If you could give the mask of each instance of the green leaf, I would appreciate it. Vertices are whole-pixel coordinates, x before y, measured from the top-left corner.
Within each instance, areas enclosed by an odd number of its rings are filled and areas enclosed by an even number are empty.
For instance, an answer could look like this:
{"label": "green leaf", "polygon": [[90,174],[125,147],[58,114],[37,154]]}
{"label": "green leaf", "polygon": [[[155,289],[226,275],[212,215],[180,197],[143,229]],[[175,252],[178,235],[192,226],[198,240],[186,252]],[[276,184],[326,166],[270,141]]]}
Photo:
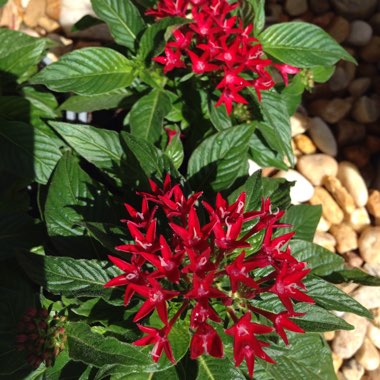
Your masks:
{"label": "green leaf", "polygon": [[213,125],[218,131],[222,131],[224,130],[232,127],[232,123],[230,118],[228,115],[225,107],[215,107],[215,102],[211,102],[209,106],[210,120]]}
{"label": "green leaf", "polygon": [[265,25],[265,8],[264,10],[265,4],[265,0],[248,0],[248,1],[252,6],[254,10],[254,18],[253,22],[255,34],[257,34],[261,32]]}
{"label": "green leaf", "polygon": [[20,82],[28,78],[32,69],[38,64],[42,57],[47,45],[45,39],[31,37],[23,33],[7,29],[1,28],[0,31],[0,72],[2,72],[0,76],[10,80],[15,79],[10,76],[16,76]]}
{"label": "green leaf", "polygon": [[[65,257],[44,256],[31,253],[18,254],[18,260],[31,280],[40,285],[53,294],[69,297],[101,297],[106,300],[110,300],[113,290],[104,288],[104,284],[121,273],[118,269],[113,266],[107,261],[76,259]],[[116,291],[122,303],[122,292],[118,290]]]}
{"label": "green leaf", "polygon": [[[290,194],[290,187],[294,184],[282,179],[264,177],[262,180],[262,197],[267,198],[269,197],[271,201],[272,207],[276,207],[282,210],[287,210],[291,203]],[[284,232],[284,229],[280,230]]]}
{"label": "green leaf", "polygon": [[380,286],[380,277],[376,277],[369,274],[357,268],[353,268],[355,269],[350,269],[335,271],[328,276],[324,277],[329,281],[335,283],[354,282],[362,285],[373,286]]}
{"label": "green leaf", "polygon": [[[301,240],[312,241],[314,237],[315,232],[321,216],[322,208],[321,206],[299,205],[291,206],[281,220],[282,223],[287,223],[293,225],[288,231],[292,230],[296,231],[295,238]],[[287,229],[281,229],[284,234]]]}
{"label": "green leaf", "polygon": [[106,93],[99,95],[94,95],[84,96],[78,95],[70,97],[60,105],[60,110],[69,110],[75,112],[91,112],[101,110],[105,110],[119,107],[125,97],[131,94],[124,89],[117,90]]}
{"label": "green leaf", "polygon": [[139,33],[143,30],[145,23],[138,10],[130,0],[91,0],[93,8],[97,16],[108,24],[112,35],[117,43],[126,47],[133,51],[135,46],[135,41]]}
{"label": "green leaf", "polygon": [[0,170],[6,170],[17,175],[30,179],[35,178],[37,182],[45,184],[47,183],[53,170],[61,156],[59,149],[51,139],[44,124],[39,124],[33,127],[21,122],[5,121],[0,124]]}
{"label": "green leaf", "polygon": [[350,312],[368,318],[372,318],[372,313],[354,299],[335,286],[319,278],[309,278],[304,282],[308,290],[308,295],[314,299],[318,305],[328,310],[332,310]]}
{"label": "green leaf", "polygon": [[126,159],[124,163],[130,181],[135,181],[139,185],[143,184],[143,186],[148,184],[148,178],[154,178],[163,179],[167,172],[171,172],[172,174],[176,174],[172,169],[170,159],[157,148],[145,140],[125,132],[121,132],[121,142],[126,155]]}
{"label": "green leaf", "polygon": [[71,31],[73,33],[80,31],[82,31],[94,26],[102,24],[104,22],[90,15],[85,15],[78,21],[72,26]]}
{"label": "green leaf", "polygon": [[297,304],[295,308],[295,312],[305,313],[303,317],[292,318],[301,328],[308,332],[323,332],[339,330],[353,330],[354,326],[351,325],[341,318],[338,317],[323,308],[310,304]]}
{"label": "green leaf", "polygon": [[316,66],[310,68],[310,72],[314,81],[320,83],[324,83],[328,81],[332,76],[333,75],[335,70],[335,66]]}
{"label": "green leaf", "polygon": [[280,94],[275,91],[264,91],[262,94],[262,100],[260,104],[260,108],[263,114],[264,122],[259,124],[260,131],[270,147],[283,156],[288,158],[289,162],[293,167],[294,163],[293,151],[291,144],[291,132],[289,116],[285,103]]}
{"label": "green leaf", "polygon": [[165,91],[157,89],[153,89],[149,94],[139,99],[133,106],[130,113],[130,125],[132,134],[137,137],[144,139],[152,143],[156,143],[160,137],[163,131],[163,119],[168,114],[171,109],[171,100]]}
{"label": "green leaf", "polygon": [[344,260],[342,257],[318,245],[311,242],[296,239],[292,239],[290,245],[292,250],[292,254],[298,261],[307,262],[308,268],[312,268],[312,273],[321,276],[325,276],[330,274],[335,271],[339,270],[343,268]]}
{"label": "green leaf", "polygon": [[292,80],[289,85],[284,87],[281,92],[281,96],[285,102],[287,110],[289,115],[293,115],[296,111],[302,100],[302,96],[305,90],[305,86],[307,85],[307,76],[305,79],[305,74],[303,70],[301,72],[294,76]]}
{"label": "green leaf", "polygon": [[226,379],[241,380],[245,380],[246,378],[240,371],[237,367],[236,369],[234,365],[228,358],[217,359],[210,356],[202,355],[197,359],[198,365],[198,372],[196,380],[222,380]]}
{"label": "green leaf", "polygon": [[158,50],[159,50],[159,45],[161,45],[164,40],[162,37],[162,32],[166,31],[169,27],[173,26],[177,26],[183,25],[190,22],[188,19],[179,17],[167,17],[160,20],[155,21],[153,24],[148,26],[144,31],[141,37],[139,45],[139,56],[144,60]]}
{"label": "green leaf", "polygon": [[103,251],[96,241],[87,235],[86,230],[84,226],[86,222],[111,222],[118,218],[113,214],[113,209],[109,204],[109,200],[106,192],[100,185],[93,181],[86,172],[81,169],[78,158],[68,151],[59,162],[52,178],[45,205],[45,217],[48,233],[53,243],[60,253],[65,256],[72,255],[79,257],[99,257],[99,254]]}
{"label": "green leaf", "polygon": [[180,131],[178,130],[177,132],[172,138],[170,142],[167,146],[165,150],[165,154],[170,158],[173,163],[174,166],[177,170],[182,165],[184,158],[184,151],[182,142],[180,136]]}
{"label": "green leaf", "polygon": [[97,95],[107,93],[111,91],[129,86],[134,78],[133,68],[131,62],[118,52],[108,48],[99,48],[93,47],[76,50],[61,57],[59,61],[53,63],[45,68],[31,79],[31,83],[36,84],[43,84],[53,91],[64,92],[73,92],[80,95]]}
{"label": "green leaf", "polygon": [[[128,369],[123,368],[123,366],[119,366],[113,370],[112,375],[112,380],[181,380],[178,375],[174,366],[169,368],[166,370],[158,372],[138,373],[128,373],[124,372]],[[107,375],[103,372],[94,379],[96,380],[104,379]]]}
{"label": "green leaf", "polygon": [[0,0],[0,7],[2,7],[7,4],[8,0]]}
{"label": "green leaf", "polygon": [[338,60],[343,59],[351,62],[356,63],[355,59],[328,34],[317,26],[309,23],[299,22],[287,22],[273,25],[264,30],[259,37],[265,52],[266,53],[287,64],[302,68],[317,66],[327,66],[335,64]]}
{"label": "green leaf", "polygon": [[22,90],[25,97],[30,103],[31,107],[31,116],[37,116],[43,118],[54,118],[60,115],[58,111],[57,112],[58,105],[57,101],[54,96],[54,95],[49,92],[43,92],[39,91],[32,87],[25,86]]}
{"label": "green leaf", "polygon": [[247,165],[247,158],[248,144],[254,128],[252,125],[244,124],[246,125],[240,125],[218,133],[204,140],[193,152],[189,160],[188,169],[188,175],[193,189],[202,189],[209,185],[215,191],[219,191],[227,189],[231,186],[241,172]]}
{"label": "green leaf", "polygon": [[22,121],[27,123],[30,119],[31,104],[28,100],[22,97],[18,96],[0,96],[0,118],[10,121]]}
{"label": "green leaf", "polygon": [[287,170],[287,166],[284,162],[283,158],[277,151],[272,149],[264,138],[260,129],[256,129],[252,135],[249,143],[251,156],[254,162],[258,164],[261,167],[275,167],[280,169]]}
{"label": "green leaf", "polygon": [[61,122],[52,122],[49,123],[56,132],[81,156],[99,168],[104,170],[113,177],[118,178],[117,176],[121,174],[119,170],[123,154],[123,152],[117,132],[93,127],[93,126],[72,124]]}
{"label": "green leaf", "polygon": [[266,376],[270,376],[269,379],[282,380],[337,380],[331,358],[331,352],[328,345],[319,334],[292,334],[290,341],[291,344],[286,348],[283,343],[279,346],[273,346],[265,350],[278,364],[271,364],[258,359],[255,369],[255,373],[258,379],[268,379]]}

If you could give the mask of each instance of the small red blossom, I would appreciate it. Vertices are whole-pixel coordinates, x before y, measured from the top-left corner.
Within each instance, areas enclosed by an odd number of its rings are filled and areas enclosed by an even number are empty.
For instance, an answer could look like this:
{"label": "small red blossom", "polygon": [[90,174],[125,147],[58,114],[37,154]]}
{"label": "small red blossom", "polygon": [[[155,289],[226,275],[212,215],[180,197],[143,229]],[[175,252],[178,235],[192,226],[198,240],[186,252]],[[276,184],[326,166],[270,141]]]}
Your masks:
{"label": "small red blossom", "polygon": [[[202,193],[187,194],[184,188],[167,174],[161,186],[150,179],[151,192],[139,193],[142,198],[140,213],[133,205],[125,205],[130,218],[125,221],[134,242],[116,247],[126,259],[109,256],[110,261],[123,272],[106,283],[104,287],[125,286],[124,304],[128,306],[132,298],[142,297],[143,301],[133,320],[140,323],[156,312],[164,326],[159,328],[138,324],[139,329],[146,335],[133,344],[141,346],[152,345],[152,359],[157,362],[164,352],[174,364],[175,359],[171,348],[169,334],[179,317],[188,319],[192,335],[189,355],[194,359],[204,354],[219,358],[224,355],[222,322],[227,324],[226,334],[234,337],[234,358],[236,367],[246,360],[249,376],[253,377],[255,357],[274,363],[263,349],[271,344],[258,340],[255,335],[272,332],[288,343],[288,338],[285,330],[302,333],[302,329],[291,318],[304,315],[294,311],[294,302],[314,302],[307,294],[303,281],[309,272],[305,263],[299,262],[293,257],[289,243],[294,233],[279,234],[279,230],[290,225],[279,222],[285,212],[273,208],[269,199],[263,199],[260,210],[246,210],[246,193],[241,193],[234,202],[230,203],[219,193],[211,204],[201,199]],[[275,294],[286,309],[277,314],[256,308],[255,301],[264,293]],[[251,253],[251,236],[265,230],[260,248]],[[262,316],[268,325],[251,322],[252,312]],[[18,337],[20,344],[27,340],[24,333]],[[268,268],[267,275],[260,275],[261,268]]]}
{"label": "small red blossom", "polygon": [[180,50],[174,50],[170,47],[166,47],[164,51],[165,53],[165,57],[160,56],[158,57],[153,58],[153,60],[164,65],[164,73],[171,71],[176,68],[182,68],[186,67],[184,62],[181,60],[182,56]]}

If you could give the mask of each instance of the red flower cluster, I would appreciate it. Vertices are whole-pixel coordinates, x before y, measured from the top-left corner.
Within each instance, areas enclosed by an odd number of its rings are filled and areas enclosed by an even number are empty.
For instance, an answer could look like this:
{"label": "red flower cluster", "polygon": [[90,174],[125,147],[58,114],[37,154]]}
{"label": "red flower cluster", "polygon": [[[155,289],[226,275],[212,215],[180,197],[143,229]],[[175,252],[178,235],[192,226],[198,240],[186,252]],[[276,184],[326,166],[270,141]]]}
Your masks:
{"label": "red flower cluster", "polygon": [[[253,377],[254,361],[256,356],[269,362],[274,362],[262,349],[270,344],[258,339],[256,335],[274,331],[288,344],[285,329],[297,332],[304,332],[290,318],[302,315],[294,311],[293,301],[314,303],[313,299],[301,291],[306,289],[301,280],[309,273],[305,262],[298,262],[292,255],[288,243],[294,233],[272,236],[276,229],[287,226],[279,222],[285,211],[272,211],[269,199],[263,200],[260,211],[245,211],[245,193],[241,194],[235,202],[231,205],[218,193],[214,207],[202,200],[203,214],[198,213],[200,192],[186,198],[180,185],[172,182],[168,174],[161,188],[151,180],[152,193],[142,193],[142,207],[140,212],[126,203],[129,219],[124,220],[135,243],[118,246],[117,250],[127,254],[125,260],[112,256],[108,257],[124,273],[107,282],[106,287],[125,286],[125,306],[135,294],[143,298],[144,302],[134,317],[134,322],[139,322],[155,310],[164,325],[159,329],[138,324],[139,329],[147,335],[133,343],[138,346],[153,344],[152,359],[158,362],[163,350],[171,361],[175,362],[169,339],[170,331],[179,317],[189,313],[192,336],[190,347],[191,359],[206,354],[219,358],[224,356],[223,343],[215,327],[228,317],[232,325],[224,332],[234,337],[234,358],[237,367],[245,358],[249,374]],[[277,314],[258,308],[254,299],[266,292],[276,294],[284,307],[283,311]],[[250,238],[261,231],[265,231],[261,248],[254,254],[251,250]],[[258,316],[264,317],[270,326],[254,323]],[[168,304],[177,312],[169,319]],[[159,224],[155,216],[157,212],[164,215]],[[257,273],[267,267],[266,275],[262,277]],[[224,311],[217,313],[215,307],[218,303]],[[208,215],[205,222],[199,215]]]}
{"label": "red flower cluster", "polygon": [[29,308],[26,313],[22,318],[17,327],[16,346],[19,351],[26,351],[27,355],[27,360],[32,367],[36,368],[44,361],[47,367],[52,365],[56,356],[64,349],[64,344],[66,339],[64,327],[61,326],[62,318],[55,316],[53,321],[49,324],[49,313],[47,309],[41,309]]}
{"label": "red flower cluster", "polygon": [[232,110],[232,102],[247,104],[249,102],[240,94],[245,87],[253,87],[261,100],[261,90],[268,90],[273,87],[275,83],[268,69],[275,68],[280,72],[286,85],[288,84],[288,74],[296,74],[300,70],[287,64],[275,64],[269,59],[263,57],[263,49],[258,40],[252,36],[253,25],[243,26],[242,19],[230,13],[240,6],[238,2],[231,4],[226,0],[160,0],[156,9],[149,9],[146,14],[154,16],[158,19],[175,16],[191,19],[191,23],[179,27],[173,33],[174,41],[169,41],[166,45],[163,56],[155,57],[155,61],[164,65],[164,73],[168,72],[176,68],[182,68],[187,67],[183,58],[190,58],[192,70],[195,74],[201,74],[215,72],[221,79],[216,88],[222,91],[216,106],[224,104],[229,115]]}

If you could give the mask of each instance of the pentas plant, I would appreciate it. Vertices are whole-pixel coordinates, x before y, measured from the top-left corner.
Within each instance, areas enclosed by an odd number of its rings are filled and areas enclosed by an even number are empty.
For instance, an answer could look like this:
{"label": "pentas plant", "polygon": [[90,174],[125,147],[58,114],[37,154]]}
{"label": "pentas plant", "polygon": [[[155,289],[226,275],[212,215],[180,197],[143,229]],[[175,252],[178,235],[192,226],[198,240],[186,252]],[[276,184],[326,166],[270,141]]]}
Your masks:
{"label": "pentas plant", "polygon": [[275,63],[265,55],[262,46],[257,38],[253,37],[253,23],[246,26],[241,18],[231,13],[238,10],[240,3],[236,2],[232,4],[225,0],[213,0],[209,1],[185,0],[181,1],[167,0],[159,0],[156,9],[150,9],[145,13],[159,19],[176,16],[190,19],[191,22],[175,29],[172,34],[173,40],[168,41],[164,50],[164,55],[152,59],[157,62],[164,65],[164,72],[166,73],[177,68],[184,68],[190,66],[193,73],[200,74],[214,75],[219,82],[215,87],[221,91],[221,95],[215,106],[225,105],[228,115],[232,110],[233,103],[249,104],[248,100],[242,96],[241,92],[247,87],[252,87],[255,91],[259,100],[261,100],[261,91],[272,89],[276,84],[269,70],[274,68],[278,70],[282,76],[285,84],[288,85],[288,74],[297,74],[299,69],[290,65]]}
{"label": "pentas plant", "polygon": [[[107,282],[104,287],[125,286],[124,305],[128,306],[133,296],[144,300],[133,320],[145,335],[133,343],[138,346],[153,345],[151,353],[153,361],[157,362],[164,351],[171,362],[175,363],[169,337],[170,331],[179,318],[189,317],[192,334],[190,346],[190,358],[195,359],[204,354],[219,358],[224,356],[223,343],[217,326],[228,320],[224,333],[233,337],[234,365],[239,366],[245,359],[249,375],[253,379],[255,357],[258,357],[270,363],[276,362],[263,350],[271,343],[259,339],[257,335],[275,333],[288,345],[286,330],[301,333],[305,332],[291,318],[304,316],[294,311],[294,302],[314,303],[313,299],[305,293],[306,288],[302,281],[311,270],[306,268],[307,264],[294,258],[288,244],[295,232],[280,234],[281,228],[290,226],[279,221],[284,216],[284,211],[272,209],[270,199],[263,199],[260,211],[245,211],[246,193],[241,193],[235,202],[230,204],[218,192],[214,207],[205,201],[200,202],[201,192],[186,197],[180,184],[173,184],[168,174],[161,188],[150,180],[152,193],[140,193],[142,200],[141,212],[125,203],[129,217],[125,221],[134,242],[116,247],[122,254],[123,259],[113,256],[108,257],[124,273]],[[255,306],[255,301],[265,293],[273,293],[283,303],[284,311],[273,313]],[[159,328],[143,324],[144,318],[156,311],[163,325]],[[256,253],[251,253],[250,237],[263,232],[262,244]],[[207,214],[206,221],[201,221],[199,215],[203,204],[203,214]],[[175,314],[169,318],[168,310],[176,310]],[[157,217],[158,213],[162,215],[159,227]]]}

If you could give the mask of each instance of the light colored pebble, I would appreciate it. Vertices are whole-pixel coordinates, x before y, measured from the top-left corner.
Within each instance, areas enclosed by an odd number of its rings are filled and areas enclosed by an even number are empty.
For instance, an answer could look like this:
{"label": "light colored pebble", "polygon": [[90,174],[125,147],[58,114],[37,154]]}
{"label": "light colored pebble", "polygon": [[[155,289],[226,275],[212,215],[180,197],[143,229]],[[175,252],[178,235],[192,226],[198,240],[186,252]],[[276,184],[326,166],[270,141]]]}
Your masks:
{"label": "light colored pebble", "polygon": [[248,159],[248,172],[250,176],[257,171],[262,169],[256,162],[251,159]]}
{"label": "light colored pebble", "polygon": [[314,188],[310,182],[303,176],[295,170],[290,169],[287,171],[280,171],[273,177],[279,178],[283,178],[291,182],[295,181],[295,185],[290,189],[290,195],[292,202],[296,204],[308,201],[311,199],[314,193]]}
{"label": "light colored pebble", "polygon": [[367,227],[361,234],[359,238],[359,248],[360,254],[365,261],[370,264],[380,264],[380,227]]}
{"label": "light colored pebble", "polygon": [[331,227],[331,223],[326,220],[322,215],[317,226],[317,231],[323,232],[327,232],[330,228]]}
{"label": "light colored pebble", "polygon": [[354,268],[360,268],[363,264],[363,259],[357,254],[354,252],[350,251],[344,254],[344,256],[346,261],[349,265],[350,266]]}
{"label": "light colored pebble", "polygon": [[314,243],[319,245],[333,252],[335,252],[336,238],[335,240],[334,236],[329,233],[325,232],[316,231],[313,241]]}
{"label": "light colored pebble", "polygon": [[353,359],[352,359],[347,362],[344,365],[341,370],[343,375],[344,380],[361,380],[362,376],[363,376],[365,371],[364,367],[355,360]]}
{"label": "light colored pebble", "polygon": [[366,207],[370,214],[377,218],[380,218],[380,191],[378,190],[371,190],[369,194],[368,203],[367,201]]}
{"label": "light colored pebble", "polygon": [[311,118],[311,125],[309,131],[310,135],[312,139],[316,145],[322,152],[332,156],[337,156],[337,144],[334,136],[329,127],[322,119],[318,117]]}
{"label": "light colored pebble", "polygon": [[347,359],[352,357],[359,349],[363,343],[365,337],[368,321],[365,319],[354,314],[345,314],[343,318],[346,322],[354,326],[356,329],[348,331],[346,330],[341,330],[336,332],[336,337],[332,344],[333,351],[339,356],[343,359]]}
{"label": "light colored pebble", "polygon": [[356,121],[367,124],[368,123],[373,123],[378,119],[380,115],[380,111],[375,101],[367,96],[363,96],[356,100],[352,110],[352,115]]}
{"label": "light colored pebble", "polygon": [[364,207],[361,207],[356,209],[350,214],[345,215],[345,220],[356,232],[360,232],[362,231],[371,224],[371,223],[368,212],[367,211]]}
{"label": "light colored pebble", "polygon": [[336,248],[337,252],[341,254],[354,250],[358,248],[358,244],[357,235],[353,228],[348,224],[344,222],[340,224],[332,225],[330,229],[330,233],[334,236],[337,242]]}
{"label": "light colored pebble", "polygon": [[323,334],[323,335],[326,341],[332,341],[335,337],[335,331],[329,331],[324,333]]}
{"label": "light colored pebble", "polygon": [[351,23],[350,27],[350,31],[349,35],[347,39],[347,42],[355,46],[366,46],[372,38],[373,32],[371,25],[364,21],[360,20],[355,20]]}
{"label": "light colored pebble", "polygon": [[[352,295],[354,299],[360,303],[365,307],[369,309],[375,309],[380,308],[380,287],[364,286],[360,286]],[[380,322],[380,314],[379,316],[379,324]]]}
{"label": "light colored pebble", "polygon": [[314,194],[310,201],[311,205],[322,205],[322,214],[324,218],[328,221],[333,224],[338,224],[342,222],[344,218],[344,214],[342,210],[329,193],[324,188],[317,186],[314,190]]}
{"label": "light colored pebble", "polygon": [[368,200],[368,192],[367,187],[363,178],[359,172],[356,166],[351,163],[346,161],[343,161],[339,163],[337,176],[343,185],[352,196],[357,206],[360,207],[365,206]]}
{"label": "light colored pebble", "polygon": [[304,154],[313,154],[316,152],[317,148],[313,141],[307,136],[304,134],[300,134],[294,137],[294,142],[296,146],[297,149]]}
{"label": "light colored pebble", "polygon": [[367,331],[367,335],[368,337],[375,346],[379,349],[380,349],[380,328],[371,323],[370,324]]}
{"label": "light colored pebble", "polygon": [[348,214],[352,213],[355,209],[355,203],[353,197],[350,195],[345,187],[343,187],[339,179],[333,176],[325,176],[322,181],[322,183],[333,197],[341,208]]}
{"label": "light colored pebble", "polygon": [[379,380],[380,378],[380,367],[373,371],[367,371],[364,376],[363,376],[361,380]]}
{"label": "light colored pebble", "polygon": [[355,358],[359,364],[361,364],[365,370],[370,371],[372,371],[378,368],[380,364],[380,356],[376,348],[372,342],[367,338],[366,337],[362,346],[358,351],[355,356]]}
{"label": "light colored pebble", "polygon": [[309,127],[309,125],[310,121],[308,117],[296,111],[294,115],[290,117],[291,132],[292,136],[293,137],[299,134],[303,134]]}
{"label": "light colored pebble", "polygon": [[[338,372],[341,367],[343,363],[343,359],[333,352],[332,351],[332,356],[333,366],[336,374]],[[326,333],[325,334],[326,336]],[[326,339],[327,341],[327,338]]]}
{"label": "light colored pebble", "polygon": [[301,174],[302,174],[314,185],[321,185],[323,178],[328,175],[336,176],[338,171],[338,164],[336,160],[332,157],[328,155],[324,154],[315,154],[311,155],[307,155],[300,157],[297,163],[297,168]]}

